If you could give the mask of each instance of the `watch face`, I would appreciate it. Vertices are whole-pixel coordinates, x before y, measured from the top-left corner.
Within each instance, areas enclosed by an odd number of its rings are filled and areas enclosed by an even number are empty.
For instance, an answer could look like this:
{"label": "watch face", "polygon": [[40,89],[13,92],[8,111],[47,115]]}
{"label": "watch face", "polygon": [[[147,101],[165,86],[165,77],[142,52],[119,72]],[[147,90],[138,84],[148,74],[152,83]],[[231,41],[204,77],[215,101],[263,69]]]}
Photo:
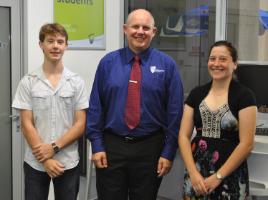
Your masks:
{"label": "watch face", "polygon": [[57,153],[59,152],[59,147],[57,146],[54,147],[54,152]]}
{"label": "watch face", "polygon": [[59,152],[60,150],[58,146],[54,143],[52,143],[52,146],[55,154]]}
{"label": "watch face", "polygon": [[221,173],[217,172],[216,175],[217,179],[218,179],[222,180],[222,176]]}

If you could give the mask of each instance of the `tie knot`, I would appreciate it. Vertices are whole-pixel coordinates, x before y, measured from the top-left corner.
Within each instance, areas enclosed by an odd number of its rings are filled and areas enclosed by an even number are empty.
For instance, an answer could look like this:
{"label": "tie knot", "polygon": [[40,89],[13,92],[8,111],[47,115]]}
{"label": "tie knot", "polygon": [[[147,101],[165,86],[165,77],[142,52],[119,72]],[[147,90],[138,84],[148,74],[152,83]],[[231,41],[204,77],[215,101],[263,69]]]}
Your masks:
{"label": "tie knot", "polygon": [[136,55],[134,58],[134,61],[140,63],[140,57]]}

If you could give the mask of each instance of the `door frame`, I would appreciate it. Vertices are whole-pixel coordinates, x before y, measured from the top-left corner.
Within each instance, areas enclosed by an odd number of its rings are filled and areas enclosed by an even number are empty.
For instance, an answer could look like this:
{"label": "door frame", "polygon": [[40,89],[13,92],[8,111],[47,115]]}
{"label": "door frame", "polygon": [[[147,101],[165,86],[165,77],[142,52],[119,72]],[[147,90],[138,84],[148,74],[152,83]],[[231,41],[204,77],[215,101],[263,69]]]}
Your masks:
{"label": "door frame", "polygon": [[[13,100],[18,83],[21,77],[22,77],[23,71],[22,65],[23,61],[22,48],[22,26],[23,22],[22,1],[24,0],[0,0],[0,7],[6,7],[10,8],[10,21],[11,33],[10,37],[11,43],[11,96]],[[24,199],[24,189],[23,169],[24,141],[21,133],[17,126],[19,126],[19,120],[11,116],[12,124],[12,195],[13,199],[20,200]],[[16,111],[12,109],[12,116],[17,115]]]}

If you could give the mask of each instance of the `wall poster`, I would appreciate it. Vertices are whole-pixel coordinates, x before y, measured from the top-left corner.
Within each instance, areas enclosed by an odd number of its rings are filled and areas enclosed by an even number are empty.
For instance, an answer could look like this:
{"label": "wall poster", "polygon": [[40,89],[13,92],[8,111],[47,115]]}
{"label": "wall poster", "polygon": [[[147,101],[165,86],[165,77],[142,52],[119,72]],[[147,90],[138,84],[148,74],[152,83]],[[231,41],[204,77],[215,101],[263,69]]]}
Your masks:
{"label": "wall poster", "polygon": [[104,14],[105,4],[105,0],[54,0],[54,21],[63,25],[66,29],[68,33],[69,38],[68,45],[70,49],[105,49],[105,24],[104,20],[105,18]]}

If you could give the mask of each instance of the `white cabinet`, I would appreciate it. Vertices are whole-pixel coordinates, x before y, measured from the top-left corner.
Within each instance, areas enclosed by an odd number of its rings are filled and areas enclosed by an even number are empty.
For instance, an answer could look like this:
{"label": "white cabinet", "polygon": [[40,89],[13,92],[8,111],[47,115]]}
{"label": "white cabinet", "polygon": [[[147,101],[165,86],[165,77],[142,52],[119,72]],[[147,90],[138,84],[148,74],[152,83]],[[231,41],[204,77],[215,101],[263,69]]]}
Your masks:
{"label": "white cabinet", "polygon": [[250,155],[248,158],[249,175],[250,185],[250,194],[253,196],[268,196],[268,136],[264,136],[256,135],[255,138],[255,146]]}

